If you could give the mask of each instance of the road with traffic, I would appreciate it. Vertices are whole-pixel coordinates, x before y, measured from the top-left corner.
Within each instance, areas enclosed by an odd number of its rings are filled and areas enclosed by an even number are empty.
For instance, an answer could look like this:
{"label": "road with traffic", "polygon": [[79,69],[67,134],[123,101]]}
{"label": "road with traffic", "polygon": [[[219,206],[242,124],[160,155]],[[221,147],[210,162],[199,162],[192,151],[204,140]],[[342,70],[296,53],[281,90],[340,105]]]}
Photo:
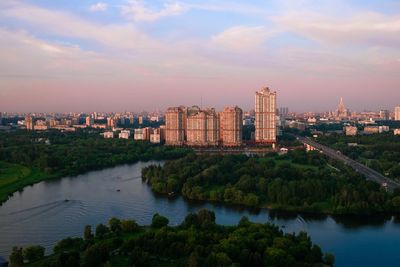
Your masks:
{"label": "road with traffic", "polygon": [[386,188],[391,191],[398,187],[400,187],[400,183],[399,183],[388,178],[376,171],[344,155],[339,151],[337,151],[324,145],[320,144],[308,137],[296,136],[296,138],[303,143],[311,146],[320,151],[329,157],[343,162],[347,165],[351,167],[356,171],[364,175],[367,179],[378,183],[382,186]]}

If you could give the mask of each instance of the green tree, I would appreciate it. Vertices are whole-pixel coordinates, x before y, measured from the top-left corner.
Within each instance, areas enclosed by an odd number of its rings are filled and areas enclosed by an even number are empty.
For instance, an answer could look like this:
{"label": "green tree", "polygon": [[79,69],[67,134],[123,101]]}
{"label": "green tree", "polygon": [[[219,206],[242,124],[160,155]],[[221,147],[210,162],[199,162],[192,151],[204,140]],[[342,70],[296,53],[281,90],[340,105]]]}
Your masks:
{"label": "green tree", "polygon": [[139,229],[139,225],[137,224],[135,220],[122,220],[121,223],[121,227],[122,231],[127,232],[134,232]]}
{"label": "green tree", "polygon": [[333,254],[329,253],[325,253],[323,259],[324,263],[330,266],[333,266],[335,262],[335,256]]}
{"label": "green tree", "polygon": [[96,237],[101,238],[103,238],[109,231],[108,227],[102,224],[98,224],[100,225],[97,225],[96,229],[95,233],[96,231]]}
{"label": "green tree", "polygon": [[108,223],[109,225],[110,230],[114,233],[117,233],[121,231],[121,221],[118,219],[114,217],[110,219]]}
{"label": "green tree", "polygon": [[12,252],[9,258],[10,263],[10,267],[19,267],[23,265],[23,259],[24,261],[23,253],[23,249],[20,247],[13,247]]}
{"label": "green tree", "polygon": [[86,225],[84,229],[84,239],[87,240],[91,240],[93,237],[92,228],[91,230],[91,225]]}
{"label": "green tree", "polygon": [[166,217],[162,216],[157,213],[153,215],[152,222],[151,226],[154,228],[161,228],[168,225],[169,221]]}
{"label": "green tree", "polygon": [[29,262],[35,261],[43,258],[45,250],[44,247],[40,246],[30,246],[23,249],[23,253],[24,259],[28,261]]}

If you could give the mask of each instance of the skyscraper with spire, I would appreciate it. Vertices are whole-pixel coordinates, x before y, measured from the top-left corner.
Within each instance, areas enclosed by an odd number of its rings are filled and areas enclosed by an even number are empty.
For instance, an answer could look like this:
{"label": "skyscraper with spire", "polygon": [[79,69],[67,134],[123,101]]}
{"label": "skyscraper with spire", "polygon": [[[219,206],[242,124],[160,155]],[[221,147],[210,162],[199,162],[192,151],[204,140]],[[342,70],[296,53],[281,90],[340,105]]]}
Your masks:
{"label": "skyscraper with spire", "polygon": [[349,111],[346,107],[344,103],[342,96],[340,99],[340,102],[336,111],[336,114],[335,114],[338,119],[345,119],[349,117]]}

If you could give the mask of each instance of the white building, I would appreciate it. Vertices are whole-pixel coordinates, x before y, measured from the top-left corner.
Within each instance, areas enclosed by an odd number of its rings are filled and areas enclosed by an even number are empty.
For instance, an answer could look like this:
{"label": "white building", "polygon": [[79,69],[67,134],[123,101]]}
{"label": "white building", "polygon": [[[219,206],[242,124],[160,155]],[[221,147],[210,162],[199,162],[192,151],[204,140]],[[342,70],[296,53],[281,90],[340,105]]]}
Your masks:
{"label": "white building", "polygon": [[388,132],[389,132],[390,128],[389,130],[389,126],[379,126],[379,133]]}
{"label": "white building", "polygon": [[122,139],[129,139],[130,137],[130,131],[128,130],[124,130],[119,133],[119,138]]}
{"label": "white building", "polygon": [[107,139],[111,139],[114,138],[114,133],[112,131],[109,131],[102,133],[103,137]]}

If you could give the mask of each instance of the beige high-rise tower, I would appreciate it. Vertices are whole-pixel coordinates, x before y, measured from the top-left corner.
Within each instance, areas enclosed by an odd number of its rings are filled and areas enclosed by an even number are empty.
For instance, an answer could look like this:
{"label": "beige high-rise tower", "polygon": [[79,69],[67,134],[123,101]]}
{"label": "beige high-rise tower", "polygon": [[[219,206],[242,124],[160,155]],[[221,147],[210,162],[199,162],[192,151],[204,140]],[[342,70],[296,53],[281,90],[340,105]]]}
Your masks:
{"label": "beige high-rise tower", "polygon": [[263,88],[255,94],[255,139],[256,143],[275,144],[276,142],[276,92],[272,92],[268,87]]}
{"label": "beige high-rise tower", "polygon": [[166,122],[165,137],[166,145],[183,145],[185,141],[186,119],[186,109],[181,107],[172,107],[167,110],[165,117],[166,115]]}
{"label": "beige high-rise tower", "polygon": [[400,106],[396,106],[398,107],[395,107],[395,113],[394,111],[395,115],[395,119],[396,121],[400,121]]}
{"label": "beige high-rise tower", "polygon": [[218,144],[219,133],[218,135],[219,128],[218,117],[214,109],[201,110],[201,109],[197,107],[193,107],[188,110],[187,122],[186,135],[186,144],[190,146],[207,146],[211,145],[214,146]]}
{"label": "beige high-rise tower", "polygon": [[226,107],[220,114],[220,138],[224,146],[238,146],[242,145],[242,124],[243,126],[242,119],[243,121],[242,111],[239,107],[235,106],[236,107]]}
{"label": "beige high-rise tower", "polygon": [[32,116],[27,116],[25,117],[25,121],[26,129],[28,130],[32,130],[34,129],[34,125],[33,118]]}

